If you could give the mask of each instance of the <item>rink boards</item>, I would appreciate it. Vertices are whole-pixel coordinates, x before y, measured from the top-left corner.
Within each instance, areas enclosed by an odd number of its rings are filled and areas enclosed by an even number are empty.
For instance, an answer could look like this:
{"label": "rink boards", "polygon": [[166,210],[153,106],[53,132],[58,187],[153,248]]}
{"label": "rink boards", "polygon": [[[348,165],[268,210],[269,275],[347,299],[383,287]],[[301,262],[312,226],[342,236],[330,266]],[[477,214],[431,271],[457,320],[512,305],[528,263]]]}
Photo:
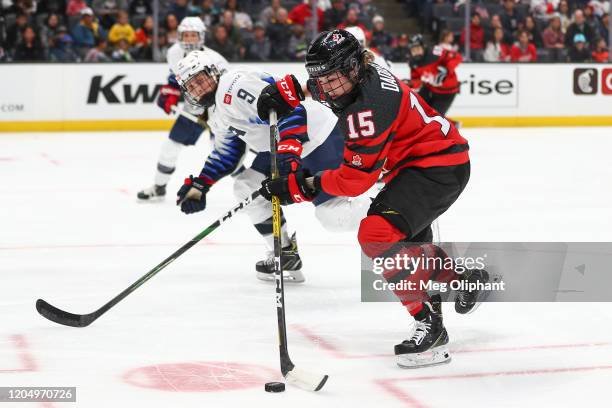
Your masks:
{"label": "rink boards", "polygon": [[[165,83],[168,73],[167,64],[137,63],[117,64],[12,64],[3,66],[0,78],[0,131],[98,131],[121,130],[166,130],[173,122],[154,104],[160,88]],[[462,64],[457,72],[462,83],[461,91],[448,115],[459,120],[465,126],[612,126],[612,64]],[[307,74],[302,63],[254,63],[233,66],[262,70],[278,76],[293,73],[304,83]],[[398,78],[406,78],[410,75],[407,65],[395,63],[393,69]]]}

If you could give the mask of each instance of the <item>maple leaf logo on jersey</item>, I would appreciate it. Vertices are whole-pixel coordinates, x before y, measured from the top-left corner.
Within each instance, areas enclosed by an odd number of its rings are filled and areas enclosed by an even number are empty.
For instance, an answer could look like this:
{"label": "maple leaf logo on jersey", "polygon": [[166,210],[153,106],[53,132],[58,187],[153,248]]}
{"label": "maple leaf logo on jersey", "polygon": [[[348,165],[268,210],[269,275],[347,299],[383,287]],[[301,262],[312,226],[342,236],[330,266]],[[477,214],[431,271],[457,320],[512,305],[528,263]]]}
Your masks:
{"label": "maple leaf logo on jersey", "polygon": [[224,103],[229,105],[230,104],[231,104],[232,99],[232,95],[230,94],[225,94],[224,99]]}
{"label": "maple leaf logo on jersey", "polygon": [[353,155],[351,163],[354,167],[361,167],[363,164],[361,156],[358,154],[354,154],[356,155]]}

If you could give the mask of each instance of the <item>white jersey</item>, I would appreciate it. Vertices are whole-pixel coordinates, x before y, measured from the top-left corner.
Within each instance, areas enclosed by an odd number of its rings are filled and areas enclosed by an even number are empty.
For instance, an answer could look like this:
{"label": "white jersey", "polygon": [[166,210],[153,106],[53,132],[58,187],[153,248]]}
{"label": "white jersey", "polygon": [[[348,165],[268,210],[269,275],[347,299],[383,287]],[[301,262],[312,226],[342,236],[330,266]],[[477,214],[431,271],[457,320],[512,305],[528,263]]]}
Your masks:
{"label": "white jersey", "polygon": [[[170,72],[170,76],[173,77],[176,73],[178,64],[188,53],[182,49],[179,43],[176,43],[168,49],[167,56],[167,60]],[[201,50],[205,52],[210,61],[216,65],[220,72],[222,72],[229,69],[229,64],[225,58],[217,52],[204,46]],[[184,110],[192,114],[199,115],[203,112],[203,108],[197,107],[185,102]]]}
{"label": "white jersey", "polygon": [[[236,69],[221,76],[215,98],[215,105],[208,123],[215,138],[215,145],[223,145],[225,139],[237,136],[247,144],[249,148],[257,152],[269,151],[269,125],[258,117],[257,110],[257,99],[261,92],[273,79],[268,73]],[[311,99],[301,102],[306,112],[308,141],[303,142],[303,158],[309,154],[326,140],[336,125],[337,117],[327,108]]]}

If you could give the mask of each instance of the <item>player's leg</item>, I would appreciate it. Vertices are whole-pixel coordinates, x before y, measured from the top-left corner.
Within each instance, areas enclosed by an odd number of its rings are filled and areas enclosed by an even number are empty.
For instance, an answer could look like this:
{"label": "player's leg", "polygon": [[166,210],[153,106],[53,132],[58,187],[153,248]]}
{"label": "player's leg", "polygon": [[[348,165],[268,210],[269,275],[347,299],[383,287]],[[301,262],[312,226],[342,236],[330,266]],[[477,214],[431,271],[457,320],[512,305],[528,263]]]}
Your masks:
{"label": "player's leg", "polygon": [[459,279],[459,275],[444,262],[436,261],[447,258],[446,253],[439,247],[430,243],[432,239],[431,223],[452,205],[464,188],[469,177],[469,163],[465,165],[424,169],[412,168],[403,169],[374,200],[366,218],[362,221],[359,231],[359,240],[363,250],[370,257],[393,257],[397,255],[411,259],[425,259],[429,262],[414,263],[409,269],[389,268],[382,274],[389,283],[414,282],[415,290],[396,290],[395,293],[411,315],[416,319],[413,335],[395,347],[395,352],[398,357],[398,364],[403,367],[418,367],[451,361],[448,351],[448,335],[443,325],[441,308],[436,301],[430,299],[425,289],[421,288],[420,283],[432,280],[443,282]]}
{"label": "player's leg", "polygon": [[[257,277],[262,280],[274,281],[272,207],[269,201],[259,197],[246,208],[246,212],[255,228],[264,239],[268,252],[266,259],[256,263]],[[270,154],[266,152],[257,155],[251,167],[246,169],[235,177],[234,186],[234,192],[238,200],[242,200],[261,187],[261,183],[266,177],[265,167],[270,168]],[[287,230],[287,224],[283,214],[281,220],[281,237],[283,248],[281,260],[286,280],[290,282],[304,282],[304,277],[301,271],[302,263],[299,253],[295,235],[289,237]]]}
{"label": "player's leg", "polygon": [[170,131],[168,139],[164,141],[161,147],[154,179],[154,185],[137,193],[137,198],[142,201],[157,201],[164,198],[166,192],[166,186],[171,176],[175,170],[179,155],[184,146],[194,145],[196,143],[204,129],[199,125],[182,116],[179,116]]}

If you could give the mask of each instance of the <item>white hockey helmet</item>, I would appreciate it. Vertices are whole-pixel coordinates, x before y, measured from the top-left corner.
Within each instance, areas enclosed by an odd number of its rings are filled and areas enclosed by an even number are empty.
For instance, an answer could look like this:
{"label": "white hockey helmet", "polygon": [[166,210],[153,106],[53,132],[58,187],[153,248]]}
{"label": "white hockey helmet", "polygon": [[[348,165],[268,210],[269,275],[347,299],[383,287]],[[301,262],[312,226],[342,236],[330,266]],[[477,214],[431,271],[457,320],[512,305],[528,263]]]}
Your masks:
{"label": "white hockey helmet", "polygon": [[[178,27],[178,33],[179,43],[182,49],[186,52],[197,50],[201,49],[204,44],[206,28],[203,22],[200,17],[186,17],[185,16]],[[184,32],[194,32],[198,34],[199,38],[197,42],[186,42],[183,37]]]}
{"label": "white hockey helmet", "polygon": [[208,55],[206,51],[197,50],[191,52],[178,62],[175,77],[181,88],[185,98],[190,104],[205,108],[212,106],[215,102],[215,96],[221,72],[215,63]]}
{"label": "white hockey helmet", "polygon": [[356,26],[352,26],[350,27],[346,27],[344,30],[348,32],[354,36],[358,41],[363,48],[366,48],[366,37],[364,32],[360,27]]}

